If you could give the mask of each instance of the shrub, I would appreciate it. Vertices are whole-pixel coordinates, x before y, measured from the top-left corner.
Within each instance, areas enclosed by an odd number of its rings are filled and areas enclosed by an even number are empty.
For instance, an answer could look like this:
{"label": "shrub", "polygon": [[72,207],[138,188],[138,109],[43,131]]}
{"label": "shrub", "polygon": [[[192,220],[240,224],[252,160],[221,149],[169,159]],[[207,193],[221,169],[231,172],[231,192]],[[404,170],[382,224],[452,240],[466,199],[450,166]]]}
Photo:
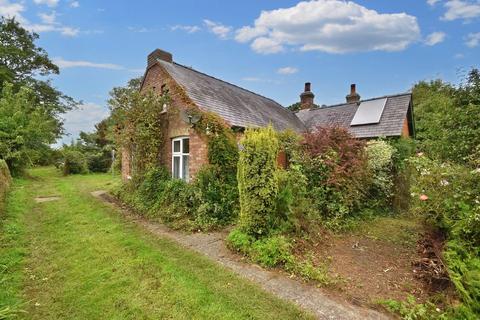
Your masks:
{"label": "shrub", "polygon": [[374,206],[383,206],[390,205],[393,194],[393,159],[395,152],[394,148],[384,140],[372,140],[367,143],[368,166],[372,177],[371,186],[369,190],[370,203],[374,202]]}
{"label": "shrub", "polygon": [[263,238],[254,242],[250,250],[250,254],[253,260],[263,266],[268,267],[274,267],[280,265],[284,265],[293,262],[293,257],[291,253],[291,245],[285,236],[277,235],[269,237]]}
{"label": "shrub", "polygon": [[260,129],[247,129],[241,143],[242,147],[238,164],[238,183],[240,202],[240,209],[239,224],[242,229],[249,234],[259,236],[267,234],[273,226],[274,218],[276,211],[275,206],[275,202],[278,191],[277,174],[276,176],[277,166],[278,140],[275,132],[271,126]]}
{"label": "shrub", "polygon": [[480,315],[480,180],[480,170],[471,170],[463,166],[439,162],[428,158],[422,155],[408,159],[416,173],[412,187],[412,195],[414,199],[412,205],[413,212],[424,217],[444,232],[447,238],[447,243],[444,255],[450,278],[462,299],[463,305],[454,312],[463,314],[460,318],[472,319]]}
{"label": "shrub", "polygon": [[286,237],[281,235],[273,235],[269,237],[265,237],[257,240],[255,237],[246,233],[239,228],[236,228],[230,232],[227,238],[227,246],[231,249],[244,254],[250,257],[254,261],[265,267],[274,267],[280,265],[293,264],[294,258],[291,252],[292,246]]}
{"label": "shrub", "polygon": [[365,142],[354,138],[346,129],[334,127],[330,128],[319,127],[313,131],[305,134],[302,144],[304,154],[300,161],[305,175],[308,180],[308,187],[309,197],[322,217],[328,219],[327,224],[334,226],[341,224],[344,218],[353,215],[355,211],[362,207],[365,193],[369,186],[367,157],[365,151]]}
{"label": "shrub", "polygon": [[249,254],[248,253],[252,244],[255,240],[256,239],[252,236],[245,233],[238,228],[236,228],[231,231],[227,237],[226,242],[227,240],[227,246],[231,249],[245,254]]}
{"label": "shrub", "polygon": [[198,173],[194,183],[195,193],[199,206],[196,212],[196,224],[202,229],[209,229],[221,225],[225,225],[231,222],[238,214],[239,207],[238,198],[238,189],[235,177],[229,177],[224,175],[225,171],[222,171],[219,166],[211,165],[203,168]]}
{"label": "shrub", "polygon": [[87,161],[85,157],[81,152],[74,150],[67,150],[69,149],[63,151],[63,159],[62,170],[64,175],[75,174],[82,174],[88,172],[88,166]]}

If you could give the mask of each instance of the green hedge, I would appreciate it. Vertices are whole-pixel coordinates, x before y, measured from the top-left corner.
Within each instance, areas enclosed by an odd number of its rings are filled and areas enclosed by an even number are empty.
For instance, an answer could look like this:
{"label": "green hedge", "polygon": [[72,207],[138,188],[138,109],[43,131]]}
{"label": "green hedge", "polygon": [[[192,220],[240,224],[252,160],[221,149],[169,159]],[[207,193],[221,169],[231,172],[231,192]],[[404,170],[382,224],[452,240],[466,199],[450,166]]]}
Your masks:
{"label": "green hedge", "polygon": [[261,236],[266,234],[271,230],[276,209],[276,201],[278,192],[277,171],[277,157],[279,146],[277,135],[273,128],[269,127],[260,129],[247,129],[245,135],[241,141],[241,148],[237,176],[240,200],[240,208],[239,225],[245,232],[252,235]]}
{"label": "green hedge", "polygon": [[6,193],[11,182],[11,177],[9,169],[6,163],[3,159],[0,159],[0,216],[3,215],[5,199]]}

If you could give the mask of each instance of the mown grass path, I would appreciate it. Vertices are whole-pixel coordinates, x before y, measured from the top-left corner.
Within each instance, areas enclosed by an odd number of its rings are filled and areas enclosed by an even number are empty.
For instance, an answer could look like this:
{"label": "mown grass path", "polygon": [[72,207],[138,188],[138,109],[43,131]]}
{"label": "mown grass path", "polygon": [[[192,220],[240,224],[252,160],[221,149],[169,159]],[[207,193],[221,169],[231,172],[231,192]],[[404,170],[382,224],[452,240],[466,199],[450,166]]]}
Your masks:
{"label": "mown grass path", "polygon": [[[8,199],[6,215],[0,219],[0,314],[29,319],[298,319],[310,317],[296,307],[270,295],[248,281],[239,278],[229,271],[199,255],[185,249],[168,240],[159,239],[143,232],[138,226],[123,219],[108,206],[90,196],[91,191],[106,188],[113,181],[110,175],[94,175],[62,177],[51,167],[32,170],[32,178],[16,180]],[[36,203],[34,198],[39,196],[59,196],[59,201]]]}

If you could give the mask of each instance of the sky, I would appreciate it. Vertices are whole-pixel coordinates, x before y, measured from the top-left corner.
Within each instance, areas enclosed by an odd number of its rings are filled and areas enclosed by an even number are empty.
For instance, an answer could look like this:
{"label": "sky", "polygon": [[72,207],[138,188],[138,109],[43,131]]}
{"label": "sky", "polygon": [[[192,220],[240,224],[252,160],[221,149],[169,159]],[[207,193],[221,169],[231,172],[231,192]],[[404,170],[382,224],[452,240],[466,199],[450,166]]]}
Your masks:
{"label": "sky", "polygon": [[0,16],[15,17],[26,28],[40,34],[38,44],[46,50],[51,58],[61,69],[60,75],[51,77],[52,84],[66,94],[83,103],[80,108],[64,115],[67,134],[61,141],[69,143],[81,131],[92,131],[95,123],[108,116],[107,98],[111,88],[125,85],[129,79],[143,75],[148,54],[158,47],[172,53],[174,61],[266,96],[286,106],[298,101],[305,82],[311,82],[316,104],[333,104],[343,102],[351,83],[356,83],[358,92],[363,99],[408,91],[418,81],[440,78],[456,84],[471,67],[480,67],[480,0],[447,0],[361,1],[322,0],[308,1],[264,0],[260,1],[174,0],[152,1],[22,0],[0,0]]}

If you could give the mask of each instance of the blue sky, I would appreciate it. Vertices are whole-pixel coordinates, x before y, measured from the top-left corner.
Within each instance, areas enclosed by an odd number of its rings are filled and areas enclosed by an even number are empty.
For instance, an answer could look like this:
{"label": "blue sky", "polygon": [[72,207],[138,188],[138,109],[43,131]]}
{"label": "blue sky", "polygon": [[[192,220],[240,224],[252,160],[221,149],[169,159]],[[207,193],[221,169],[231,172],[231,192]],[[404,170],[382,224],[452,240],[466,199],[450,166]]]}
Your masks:
{"label": "blue sky", "polygon": [[80,130],[91,130],[94,124],[109,114],[105,102],[112,87],[124,85],[129,79],[143,74],[148,53],[158,47],[171,52],[175,61],[269,97],[286,106],[297,101],[304,82],[311,82],[317,104],[342,103],[351,83],[356,83],[358,92],[364,98],[408,91],[416,81],[440,78],[454,82],[472,66],[478,67],[480,54],[480,0],[341,1],[337,0],[299,1],[205,1],[186,0],[141,1],[0,0],[0,15],[15,16],[25,27],[40,33],[38,44],[46,49],[51,57],[61,68],[61,74],[52,78],[53,84],[67,94],[85,103],[81,108],[66,115],[66,129],[71,135],[65,138],[67,142],[76,137]]}

